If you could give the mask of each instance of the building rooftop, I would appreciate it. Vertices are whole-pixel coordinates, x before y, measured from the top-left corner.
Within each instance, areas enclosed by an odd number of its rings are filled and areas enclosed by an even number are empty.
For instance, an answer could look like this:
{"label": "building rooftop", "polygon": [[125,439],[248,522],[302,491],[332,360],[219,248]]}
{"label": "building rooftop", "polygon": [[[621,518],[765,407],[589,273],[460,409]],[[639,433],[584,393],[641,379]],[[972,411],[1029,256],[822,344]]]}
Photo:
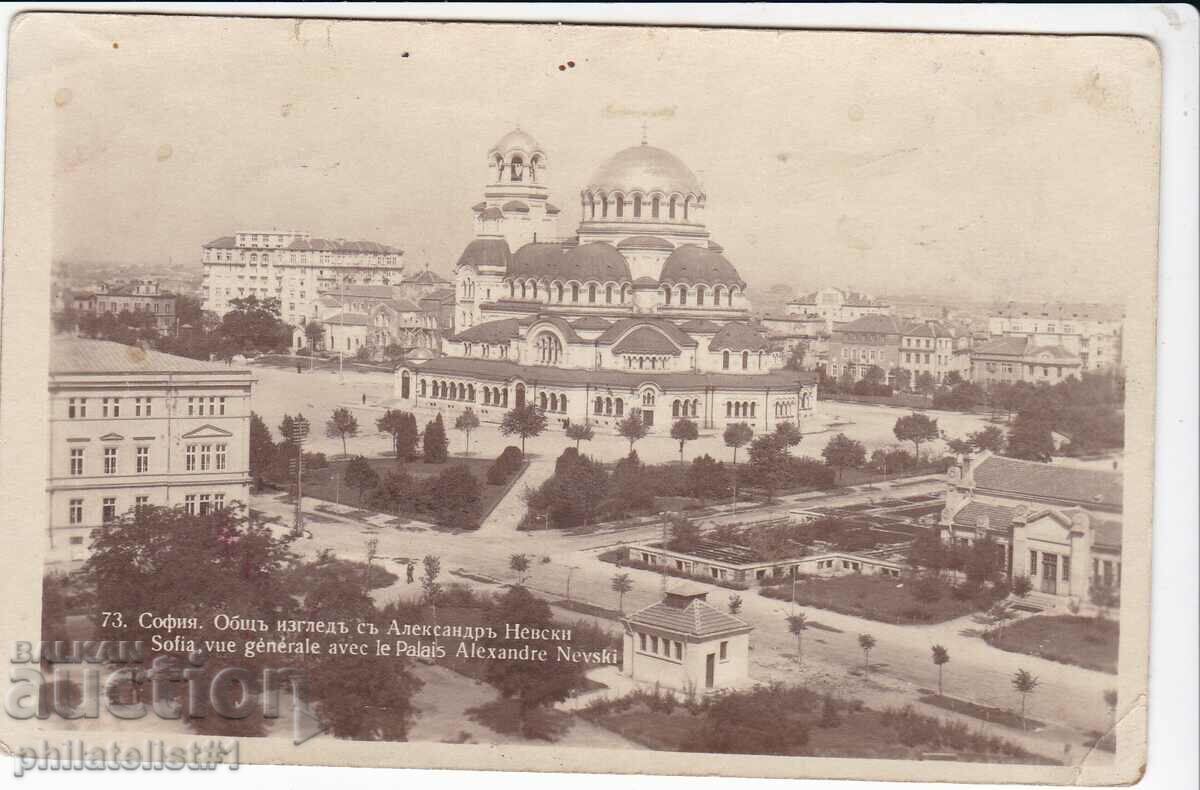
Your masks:
{"label": "building rooftop", "polygon": [[1123,503],[1123,481],[1120,473],[1070,467],[990,455],[977,463],[972,472],[976,488],[1016,497],[1032,497],[1051,500],[1069,501],[1085,508],[1099,506],[1120,510]]}
{"label": "building rooftop", "polygon": [[51,341],[49,369],[51,375],[80,373],[89,374],[112,373],[191,373],[250,374],[249,370],[229,366],[223,363],[215,363],[178,356],[104,340],[59,336]]}
{"label": "building rooftop", "polygon": [[730,322],[721,328],[709,343],[709,351],[764,351],[769,349],[769,344],[765,337],[743,322]]}
{"label": "building rooftop", "polygon": [[730,634],[749,632],[753,627],[739,618],[715,608],[705,601],[707,591],[677,588],[667,592],[665,599],[635,612],[625,619],[629,624],[650,627],[677,634],[704,639]]}
{"label": "building rooftop", "polygon": [[898,319],[891,315],[869,314],[835,327],[834,333],[903,334],[904,328],[902,324]]}

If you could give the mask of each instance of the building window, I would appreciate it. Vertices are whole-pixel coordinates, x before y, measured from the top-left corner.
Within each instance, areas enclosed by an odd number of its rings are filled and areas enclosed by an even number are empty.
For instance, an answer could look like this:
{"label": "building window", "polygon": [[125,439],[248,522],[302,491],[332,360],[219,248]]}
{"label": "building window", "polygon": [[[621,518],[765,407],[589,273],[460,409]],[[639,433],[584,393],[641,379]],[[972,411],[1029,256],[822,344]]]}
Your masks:
{"label": "building window", "polygon": [[149,446],[140,446],[136,448],[136,473],[144,473],[148,472],[149,460]]}
{"label": "building window", "polygon": [[1029,576],[1033,577],[1037,575],[1037,551],[1031,550],[1029,553]]}
{"label": "building window", "polygon": [[213,494],[213,502],[212,506],[213,512],[223,510],[225,506],[225,495],[222,493]]}
{"label": "building window", "polygon": [[190,515],[194,515],[196,512],[196,495],[192,494],[185,495],[185,512]]}
{"label": "building window", "polygon": [[103,464],[104,474],[108,475],[112,475],[116,474],[118,470],[117,461],[117,447],[104,447],[104,459]]}
{"label": "building window", "polygon": [[659,638],[653,635],[650,637],[651,641],[651,652],[657,654],[659,651]]}
{"label": "building window", "polygon": [[211,498],[209,494],[199,494],[199,515],[207,515],[211,510]]}
{"label": "building window", "polygon": [[187,400],[188,408],[187,412],[188,416],[195,416],[195,398],[189,396]]}
{"label": "building window", "polygon": [[218,397],[218,413],[221,417],[225,415],[226,401],[226,397]]}
{"label": "building window", "polygon": [[742,369],[744,370],[748,369],[748,365],[749,357],[748,351],[742,351]]}
{"label": "building window", "polygon": [[[675,659],[682,661],[683,646],[681,642],[676,641],[674,644],[675,652]],[[657,199],[656,201],[656,212],[657,210]]]}
{"label": "building window", "polygon": [[83,462],[84,450],[81,448],[70,448],[69,472],[71,476],[79,476],[83,475]]}
{"label": "building window", "polygon": [[71,499],[69,502],[69,523],[74,526],[83,522],[83,499]]}
{"label": "building window", "polygon": [[227,465],[227,444],[216,444],[215,463],[214,469],[218,470],[225,470]]}
{"label": "building window", "polygon": [[644,633],[639,633],[639,646],[641,651],[645,653],[647,646],[647,635]]}
{"label": "building window", "polygon": [[135,509],[140,508],[147,507],[149,504],[149,496],[144,495],[140,495],[135,497]]}
{"label": "building window", "polygon": [[729,369],[730,359],[730,354],[728,350],[722,352],[722,368],[726,370]]}
{"label": "building window", "polygon": [[719,647],[719,656],[721,661],[727,660],[728,656],[728,641],[721,641]]}
{"label": "building window", "polygon": [[68,398],[68,417],[71,419],[81,418],[86,418],[86,408],[87,398]]}
{"label": "building window", "polygon": [[102,522],[106,524],[115,521],[116,517],[116,497],[107,497],[102,500]]}
{"label": "building window", "polygon": [[185,471],[194,471],[196,466],[196,450],[197,446],[193,444],[188,444],[185,449]]}

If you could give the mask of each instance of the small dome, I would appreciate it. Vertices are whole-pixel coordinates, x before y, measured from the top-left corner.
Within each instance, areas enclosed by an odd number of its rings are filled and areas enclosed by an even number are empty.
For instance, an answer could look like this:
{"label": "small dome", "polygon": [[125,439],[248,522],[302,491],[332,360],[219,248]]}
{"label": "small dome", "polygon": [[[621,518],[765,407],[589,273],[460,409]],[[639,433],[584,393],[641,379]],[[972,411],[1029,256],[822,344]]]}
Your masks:
{"label": "small dome", "polygon": [[522,201],[512,200],[505,203],[502,208],[504,212],[525,213],[529,213],[530,210],[528,205]]}
{"label": "small dome", "polygon": [[545,159],[545,153],[535,139],[528,133],[521,129],[517,128],[503,136],[489,151],[489,158],[498,154],[505,156],[511,152],[522,152],[530,154],[537,153]]}
{"label": "small dome", "polygon": [[640,235],[626,238],[617,244],[617,250],[653,250],[670,251],[675,248],[670,242],[658,237]]}
{"label": "small dome", "polygon": [[660,191],[666,194],[677,193],[703,197],[703,189],[696,175],[675,155],[663,149],[643,144],[624,149],[612,156],[601,165],[588,182],[587,190],[619,191],[626,192],[640,191],[644,193]]}
{"label": "small dome", "polygon": [[735,267],[720,253],[691,244],[685,244],[675,249],[668,257],[663,267],[660,278],[663,282],[682,283],[733,284],[745,286]]}

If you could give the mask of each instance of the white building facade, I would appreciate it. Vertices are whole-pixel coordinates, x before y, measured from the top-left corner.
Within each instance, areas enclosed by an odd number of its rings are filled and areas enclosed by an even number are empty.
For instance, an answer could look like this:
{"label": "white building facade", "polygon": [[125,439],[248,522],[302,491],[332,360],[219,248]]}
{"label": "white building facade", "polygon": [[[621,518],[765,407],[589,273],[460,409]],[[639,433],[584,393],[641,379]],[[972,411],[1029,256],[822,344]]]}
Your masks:
{"label": "white building facade", "polygon": [[277,298],[280,302],[281,319],[296,327],[317,316],[316,305],[320,292],[350,285],[386,285],[403,281],[402,249],[370,241],[332,240],[312,237],[307,231],[268,231],[241,231],[212,241],[202,247],[203,281],[203,309],[222,315],[229,311],[233,299],[255,296],[259,299]]}
{"label": "white building facade", "polygon": [[993,309],[987,321],[990,335],[1010,337],[1019,336],[1030,338],[1031,345],[1060,347],[1079,359],[1081,372],[1096,372],[1120,367],[1122,363],[1123,313],[1119,308],[1107,305],[1051,303],[1044,304],[1009,303]]}
{"label": "white building facade", "polygon": [[52,340],[49,383],[50,421],[50,467],[46,486],[50,516],[48,561],[71,562],[86,559],[92,530],[139,506],[185,506],[190,512],[203,513],[249,499],[249,427],[253,379],[248,369],[198,361],[110,342],[71,337]]}

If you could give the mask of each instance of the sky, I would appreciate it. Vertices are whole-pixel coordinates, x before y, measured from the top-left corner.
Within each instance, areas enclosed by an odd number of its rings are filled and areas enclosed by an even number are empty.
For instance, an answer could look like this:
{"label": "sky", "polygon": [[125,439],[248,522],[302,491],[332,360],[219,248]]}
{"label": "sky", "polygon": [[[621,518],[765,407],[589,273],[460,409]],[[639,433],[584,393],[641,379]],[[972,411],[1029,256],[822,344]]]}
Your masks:
{"label": "sky", "polygon": [[606,157],[640,140],[644,122],[649,142],[674,152],[696,172],[707,191],[707,227],[748,282],[761,289],[783,282],[801,292],[835,284],[875,293],[923,293],[971,298],[1122,302],[1130,272],[1151,277],[1156,238],[1159,62],[1153,46],[1138,39],[365,22],[82,16],[54,41],[54,187],[53,248],[55,260],[156,263],[198,268],[202,243],[239,230],[302,229],[321,237],[367,239],[400,246],[408,265],[448,274],[472,234],[470,206],[482,197],[488,147],[519,123],[548,151],[551,200],[563,208],[560,235],[572,235],[579,218],[579,192]]}

